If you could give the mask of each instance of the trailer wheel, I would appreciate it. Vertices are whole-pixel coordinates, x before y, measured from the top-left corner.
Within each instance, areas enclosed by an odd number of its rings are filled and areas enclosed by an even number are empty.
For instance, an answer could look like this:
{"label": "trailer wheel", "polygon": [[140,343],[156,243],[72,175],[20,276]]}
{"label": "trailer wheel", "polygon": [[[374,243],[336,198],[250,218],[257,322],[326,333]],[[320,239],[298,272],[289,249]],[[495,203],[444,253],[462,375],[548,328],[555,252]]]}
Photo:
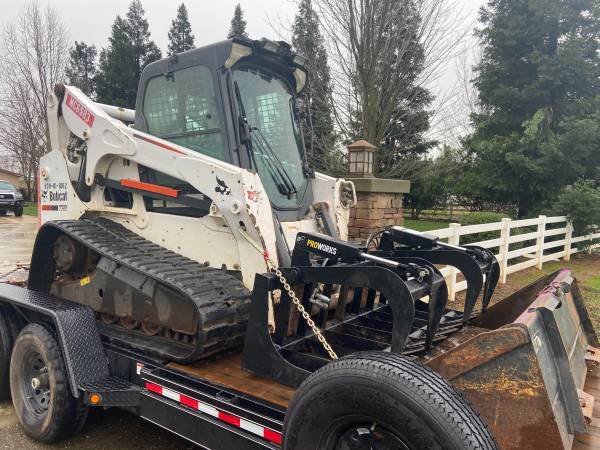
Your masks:
{"label": "trailer wheel", "polygon": [[380,352],[365,352],[351,355],[329,364],[312,374],[298,389],[288,409],[283,428],[283,446],[284,450],[317,449],[322,450],[415,449],[490,450],[498,448],[493,436],[480,416],[448,382],[434,372],[399,355]]}
{"label": "trailer wheel", "polygon": [[9,376],[10,372],[10,364],[11,354],[15,337],[18,332],[17,325],[14,321],[15,320],[14,315],[6,306],[0,304],[0,401],[4,401],[10,399],[10,380]]}
{"label": "trailer wheel", "polygon": [[36,440],[47,443],[51,443],[77,432],[83,425],[87,416],[87,407],[82,403],[82,398],[76,399],[72,395],[60,349],[55,339],[47,329],[38,324],[31,324],[22,329],[15,342],[10,363],[10,385],[13,402],[17,416],[27,435]]}

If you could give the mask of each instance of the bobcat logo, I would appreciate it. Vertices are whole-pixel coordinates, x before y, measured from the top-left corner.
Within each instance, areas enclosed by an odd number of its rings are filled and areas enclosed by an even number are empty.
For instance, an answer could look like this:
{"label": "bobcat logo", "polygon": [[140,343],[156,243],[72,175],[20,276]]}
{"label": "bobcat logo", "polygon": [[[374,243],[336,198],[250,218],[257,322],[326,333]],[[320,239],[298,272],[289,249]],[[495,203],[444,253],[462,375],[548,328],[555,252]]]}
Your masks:
{"label": "bobcat logo", "polygon": [[226,185],[225,181],[222,180],[217,177],[216,178],[217,184],[214,191],[222,195],[231,195],[231,191],[229,187]]}

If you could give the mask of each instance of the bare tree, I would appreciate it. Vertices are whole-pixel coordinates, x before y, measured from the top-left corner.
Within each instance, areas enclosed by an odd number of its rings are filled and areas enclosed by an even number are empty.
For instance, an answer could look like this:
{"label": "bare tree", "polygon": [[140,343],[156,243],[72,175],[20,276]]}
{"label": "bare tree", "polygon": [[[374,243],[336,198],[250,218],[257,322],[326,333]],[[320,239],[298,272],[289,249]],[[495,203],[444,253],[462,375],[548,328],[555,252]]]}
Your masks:
{"label": "bare tree", "polygon": [[437,122],[432,126],[441,140],[455,147],[461,146],[462,139],[473,131],[471,115],[481,113],[481,107],[478,98],[478,92],[474,82],[476,75],[475,70],[481,59],[482,47],[475,42],[470,45],[466,45],[461,53],[454,62],[454,71],[456,78],[456,83],[447,90],[445,101],[439,103]]}
{"label": "bare tree", "polygon": [[67,32],[56,11],[49,5],[43,9],[37,1],[26,4],[15,22],[6,26],[2,34],[2,54],[0,58],[0,145],[5,148],[17,165],[19,170],[24,177],[30,194],[35,191],[36,175],[40,157],[50,149],[49,127],[46,113],[48,92],[59,82],[64,80],[69,54],[69,46]]}
{"label": "bare tree", "polygon": [[405,165],[398,157],[403,149],[419,149],[419,141],[428,127],[428,120],[436,111],[426,110],[433,98],[426,88],[441,76],[441,68],[459,52],[461,42],[468,33],[459,0],[409,0],[401,2],[397,0],[317,0],[315,4],[328,45],[328,51],[332,64],[332,77],[334,88],[332,97],[337,125],[341,132],[350,138],[357,134],[378,146],[388,149],[378,153],[380,173],[385,176],[401,176]]}

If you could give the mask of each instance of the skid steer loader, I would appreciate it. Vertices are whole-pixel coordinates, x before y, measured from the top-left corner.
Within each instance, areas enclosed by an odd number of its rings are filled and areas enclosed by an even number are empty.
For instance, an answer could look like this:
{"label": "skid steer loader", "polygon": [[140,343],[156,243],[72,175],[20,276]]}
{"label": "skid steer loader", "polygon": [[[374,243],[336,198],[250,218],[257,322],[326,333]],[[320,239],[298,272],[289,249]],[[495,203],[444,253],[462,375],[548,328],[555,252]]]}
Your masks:
{"label": "skid steer loader", "polygon": [[[235,38],[151,63],[142,72],[135,111],[96,103],[74,86],[57,85],[49,95],[48,116],[52,149],[40,160],[39,187],[40,227],[33,251],[27,289],[0,285],[0,397],[11,393],[19,419],[29,436],[48,443],[76,432],[83,424],[88,406],[122,407],[208,448],[364,449],[429,448],[570,448],[576,436],[587,431],[591,398],[584,393],[588,361],[595,359],[596,336],[574,279],[568,271],[560,272],[489,308],[500,270],[493,253],[479,246],[452,246],[428,235],[396,227],[383,229],[363,245],[348,242],[347,223],[356,195],[352,182],[318,173],[309,165],[300,121],[299,97],[309,79],[304,59],[283,42]],[[450,309],[441,264],[458,268],[467,282],[464,312]]]}

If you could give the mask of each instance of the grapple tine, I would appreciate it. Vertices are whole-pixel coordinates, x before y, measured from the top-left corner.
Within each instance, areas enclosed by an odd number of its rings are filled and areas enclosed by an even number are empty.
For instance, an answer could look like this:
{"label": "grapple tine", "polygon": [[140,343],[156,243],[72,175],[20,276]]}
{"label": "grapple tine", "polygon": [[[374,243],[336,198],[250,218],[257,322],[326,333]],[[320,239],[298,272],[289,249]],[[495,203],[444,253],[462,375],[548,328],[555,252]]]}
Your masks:
{"label": "grapple tine", "polygon": [[[407,258],[411,256],[426,260],[428,264],[436,264],[447,265],[455,267],[461,271],[467,283],[467,288],[464,311],[464,322],[468,322],[484,284],[483,275],[479,266],[475,260],[468,254],[457,250],[447,249],[441,249],[437,250],[397,250],[393,252],[394,256]],[[391,252],[374,252],[374,254],[382,256],[388,259],[395,260],[390,256]]]}
{"label": "grapple tine", "polygon": [[494,256],[490,265],[487,271],[486,276],[486,281],[484,289],[484,293],[482,303],[482,313],[486,312],[493,294],[496,286],[499,280],[500,272],[500,267],[498,262]]}
{"label": "grapple tine", "polygon": [[[426,269],[430,272],[428,279],[428,285],[425,290],[429,293],[429,297],[427,315],[428,320],[426,329],[425,346],[426,351],[431,350],[434,338],[439,328],[448,300],[448,292],[445,280],[439,269],[429,264],[427,260],[421,258],[409,257],[389,257],[390,261],[416,264]],[[413,300],[416,304],[420,299],[413,296]]]}

